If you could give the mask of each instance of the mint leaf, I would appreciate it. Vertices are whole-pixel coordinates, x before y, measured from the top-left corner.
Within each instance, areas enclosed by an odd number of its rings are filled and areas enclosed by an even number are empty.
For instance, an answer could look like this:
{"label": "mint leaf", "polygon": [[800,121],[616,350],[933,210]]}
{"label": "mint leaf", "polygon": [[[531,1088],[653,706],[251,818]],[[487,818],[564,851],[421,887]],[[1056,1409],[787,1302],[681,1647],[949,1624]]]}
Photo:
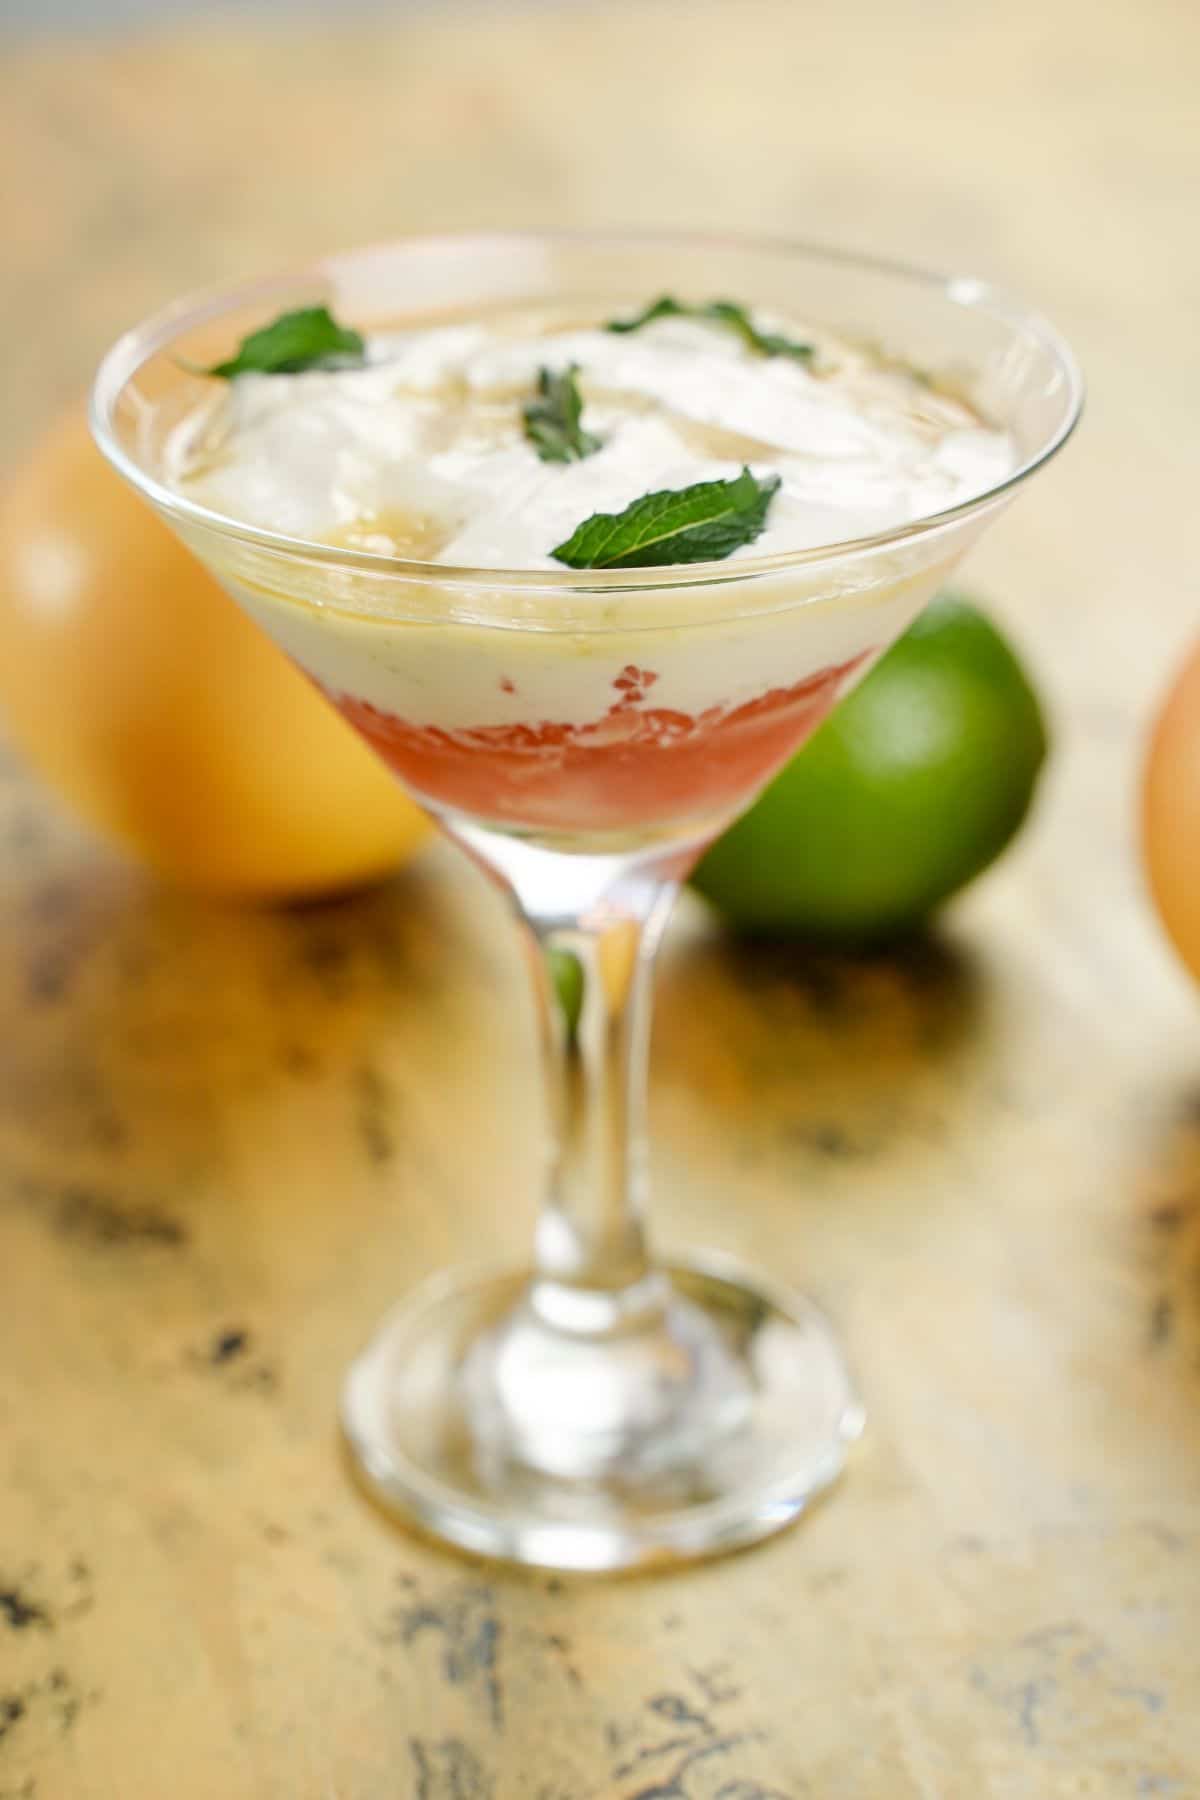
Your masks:
{"label": "mint leaf", "polygon": [[751,349],[770,357],[784,355],[806,363],[815,355],[815,346],[810,343],[792,339],[781,333],[763,331],[755,325],[746,310],[736,303],[726,300],[714,300],[698,310],[698,316],[719,322],[733,329]]}
{"label": "mint leaf", "polygon": [[601,439],[583,430],[581,425],[582,401],[576,380],[577,365],[572,365],[558,374],[542,366],[538,374],[537,397],[522,408],[525,435],[543,462],[567,462],[583,459],[602,448]]}
{"label": "mint leaf", "polygon": [[604,328],[613,333],[631,333],[660,318],[674,316],[689,317],[721,324],[733,330],[752,351],[768,356],[784,355],[807,364],[815,354],[815,346],[780,333],[764,331],[757,327],[745,307],[728,300],[714,300],[698,305],[683,304],[670,295],[663,295],[629,318],[608,321]]}
{"label": "mint leaf", "polygon": [[324,305],[285,312],[268,325],[244,338],[235,357],[203,371],[212,376],[229,380],[243,373],[279,374],[363,362],[365,347],[363,337],[356,331],[339,325]]}
{"label": "mint leaf", "polygon": [[680,490],[662,490],[642,496],[619,514],[594,514],[579,525],[571,536],[550,553],[557,561],[576,569],[635,568],[723,559],[758,537],[764,526],[768,505],[781,484],[779,475],[757,479],[746,466],[737,478],[699,483]]}
{"label": "mint leaf", "polygon": [[633,332],[662,317],[677,316],[687,316],[696,310],[682,304],[670,295],[662,295],[656,300],[647,304],[641,311],[629,318],[609,320],[603,328],[610,332],[620,334]]}

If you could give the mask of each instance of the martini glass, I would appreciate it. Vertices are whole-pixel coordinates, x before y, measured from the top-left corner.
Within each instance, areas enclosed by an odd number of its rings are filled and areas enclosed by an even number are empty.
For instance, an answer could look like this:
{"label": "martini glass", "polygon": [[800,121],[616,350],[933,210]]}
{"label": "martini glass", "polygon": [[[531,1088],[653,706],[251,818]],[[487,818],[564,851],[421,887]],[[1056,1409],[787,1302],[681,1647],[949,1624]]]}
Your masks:
{"label": "martini glass", "polygon": [[[238,600],[316,681],[448,832],[505,891],[529,963],[546,1073],[547,1179],[530,1267],[519,1271],[441,1273],[401,1302],[350,1368],[342,1423],[364,1478],[386,1505],[465,1549],[544,1566],[605,1571],[727,1549],[780,1529],[838,1474],[863,1415],[832,1330],[812,1300],[707,1253],[659,1262],[647,1248],[644,1104],[652,964],[678,885],[707,842],[738,814],[908,623],[1018,486],[1065,441],[1080,411],[1080,380],[1069,350],[1045,324],[974,281],[936,278],[867,259],[776,243],[688,237],[491,235],[406,241],[332,257],[301,272],[183,302],[121,338],[99,370],[92,413],[101,448]],[[527,301],[601,318],[664,291],[721,296],[824,324],[950,381],[1016,442],[1014,469],[997,487],[934,517],[818,550],[652,570],[534,572],[451,567],[288,537],[215,514],[163,483],[163,436],[206,391],[193,369],[227,356],[240,337],[285,309],[322,303],[360,329]]]}

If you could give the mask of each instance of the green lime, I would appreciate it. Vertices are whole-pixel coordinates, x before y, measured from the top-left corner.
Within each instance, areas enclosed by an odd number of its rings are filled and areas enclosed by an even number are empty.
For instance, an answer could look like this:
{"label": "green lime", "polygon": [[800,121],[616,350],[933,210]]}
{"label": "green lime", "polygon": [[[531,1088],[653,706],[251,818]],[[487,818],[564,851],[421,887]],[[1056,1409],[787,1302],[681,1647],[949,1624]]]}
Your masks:
{"label": "green lime", "polygon": [[999,856],[1026,816],[1048,742],[1038,698],[1020,662],[997,628],[969,600],[948,592],[937,598],[747,811],[707,852],[692,876],[693,884],[739,927],[850,941],[876,940],[912,927]]}

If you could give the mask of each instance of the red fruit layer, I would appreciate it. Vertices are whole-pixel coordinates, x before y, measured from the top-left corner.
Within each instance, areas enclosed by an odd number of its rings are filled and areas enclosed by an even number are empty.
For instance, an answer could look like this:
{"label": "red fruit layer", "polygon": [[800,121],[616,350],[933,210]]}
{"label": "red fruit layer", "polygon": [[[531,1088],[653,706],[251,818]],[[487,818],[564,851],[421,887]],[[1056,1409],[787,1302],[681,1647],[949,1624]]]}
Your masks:
{"label": "red fruit layer", "polygon": [[340,710],[418,797],[487,822],[565,833],[617,830],[731,813],[746,801],[814,730],[831,709],[848,678],[871,653],[867,652],[788,687],[775,688],[736,708],[711,707],[697,715],[645,704],[657,673],[628,665],[613,684],[618,696],[603,718],[587,723],[498,724],[452,730],[412,724],[351,696],[331,695]]}

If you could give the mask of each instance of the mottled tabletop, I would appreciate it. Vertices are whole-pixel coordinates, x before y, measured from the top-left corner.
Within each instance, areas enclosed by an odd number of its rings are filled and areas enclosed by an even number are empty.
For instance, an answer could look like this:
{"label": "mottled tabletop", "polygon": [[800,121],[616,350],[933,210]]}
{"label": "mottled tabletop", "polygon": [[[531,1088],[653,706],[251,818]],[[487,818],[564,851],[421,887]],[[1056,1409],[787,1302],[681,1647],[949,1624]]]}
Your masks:
{"label": "mottled tabletop", "polygon": [[518,1254],[527,1238],[537,1156],[530,1022],[500,904],[448,849],[435,847],[385,889],[301,912],[227,910],[161,891],[72,826],[12,756],[0,785],[0,1800],[754,1800],[1197,1796],[1200,1771],[1200,1011],[1146,904],[1136,855],[1137,766],[1156,695],[1195,627],[1200,14],[1181,0],[853,0],[820,9],[785,0],[648,4],[263,21],[233,12],[136,40],[10,42],[0,63],[2,452],[13,463],[122,325],[180,290],[331,245],[423,227],[556,221],[718,224],[779,230],[979,272],[1038,300],[1079,346],[1093,397],[1080,437],[975,554],[969,574],[1035,664],[1053,716],[1056,755],[1022,842],[921,944],[864,959],[737,946],[690,900],[673,924],[662,968],[652,1095],[660,1235],[719,1246],[813,1288],[841,1321],[870,1407],[869,1435],[833,1499],[761,1550],[661,1579],[568,1581],[461,1562],[387,1524],[350,1485],[333,1424],[340,1371],[384,1306],[422,1274],[466,1254]]}

